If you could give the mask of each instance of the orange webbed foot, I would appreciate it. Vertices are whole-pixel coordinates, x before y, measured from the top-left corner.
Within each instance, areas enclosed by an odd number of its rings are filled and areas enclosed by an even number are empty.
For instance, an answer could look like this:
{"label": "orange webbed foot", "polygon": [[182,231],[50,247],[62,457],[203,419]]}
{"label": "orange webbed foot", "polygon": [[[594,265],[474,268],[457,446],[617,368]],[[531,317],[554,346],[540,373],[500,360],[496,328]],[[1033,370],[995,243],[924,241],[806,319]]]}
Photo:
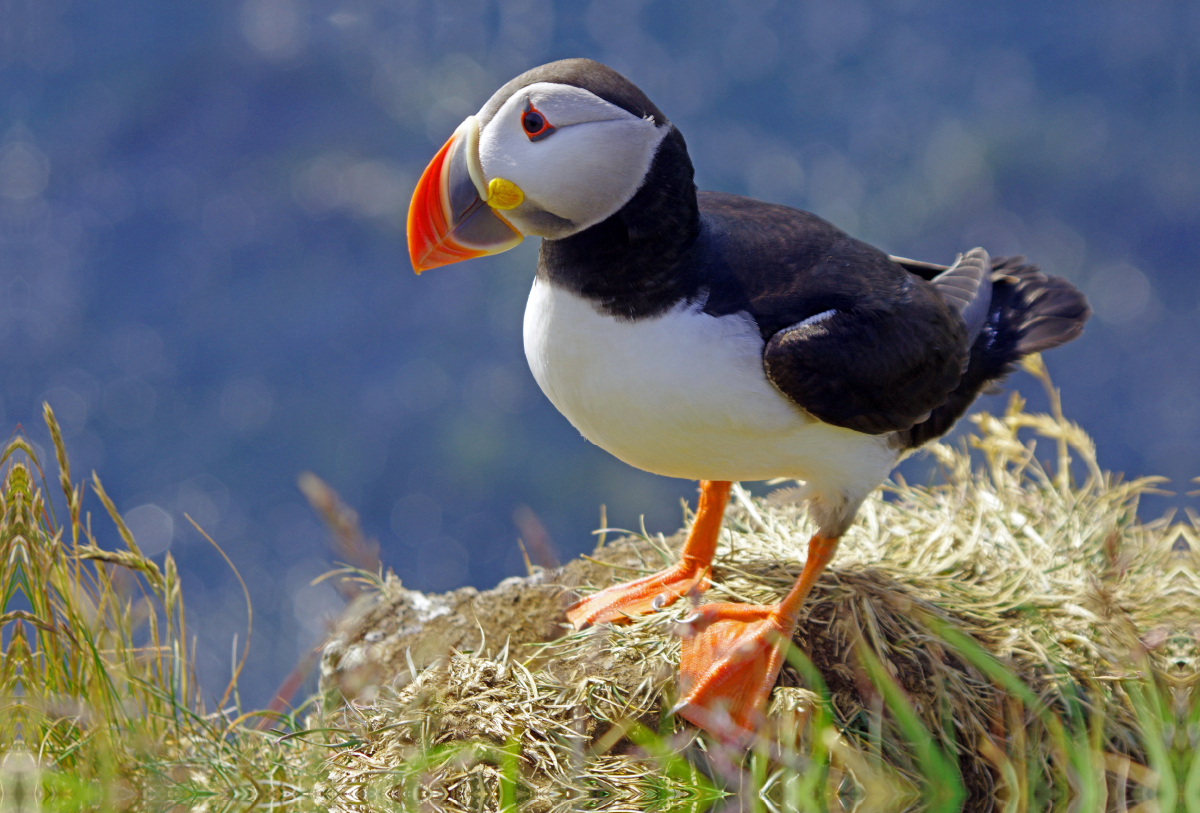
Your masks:
{"label": "orange webbed foot", "polygon": [[674,709],[683,718],[731,743],[747,746],[764,719],[767,702],[782,665],[785,647],[793,632],[794,620],[787,617],[779,605],[752,605],[728,603],[702,605],[688,621],[689,634],[684,638],[680,666],[682,700]]}
{"label": "orange webbed foot", "polygon": [[730,481],[701,481],[701,494],[694,523],[678,562],[667,570],[626,583],[612,586],[577,602],[566,610],[567,617],[577,630],[596,624],[622,620],[670,605],[682,596],[701,593],[710,587],[709,576],[722,518],[732,485]]}
{"label": "orange webbed foot", "polygon": [[731,743],[748,746],[764,719],[767,702],[782,665],[784,654],[795,629],[800,607],[837,548],[838,538],[818,533],[811,539],[804,569],[790,591],[776,605],[756,605],[721,603],[704,605],[686,622],[689,627],[683,642],[680,666],[682,700],[674,709],[683,718]]}
{"label": "orange webbed foot", "polygon": [[709,588],[709,568],[679,563],[669,569],[629,582],[608,587],[573,604],[566,612],[568,620],[578,629],[601,623],[617,621],[663,608],[673,603],[679,598],[693,593],[698,594]]}

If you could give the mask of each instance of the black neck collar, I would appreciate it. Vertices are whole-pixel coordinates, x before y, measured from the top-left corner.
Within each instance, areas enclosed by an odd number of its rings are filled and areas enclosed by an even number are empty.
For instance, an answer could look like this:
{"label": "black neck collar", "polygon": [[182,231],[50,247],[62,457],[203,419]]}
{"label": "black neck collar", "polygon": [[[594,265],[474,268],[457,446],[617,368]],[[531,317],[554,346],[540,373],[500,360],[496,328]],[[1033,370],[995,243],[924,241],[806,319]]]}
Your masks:
{"label": "black neck collar", "polygon": [[691,161],[682,135],[672,125],[670,129],[661,142],[641,188],[623,208],[609,218],[577,234],[558,240],[543,240],[538,261],[538,278],[589,299],[599,311],[631,321],[661,314],[683,300],[696,297],[702,282],[679,261],[699,236],[700,222]]}

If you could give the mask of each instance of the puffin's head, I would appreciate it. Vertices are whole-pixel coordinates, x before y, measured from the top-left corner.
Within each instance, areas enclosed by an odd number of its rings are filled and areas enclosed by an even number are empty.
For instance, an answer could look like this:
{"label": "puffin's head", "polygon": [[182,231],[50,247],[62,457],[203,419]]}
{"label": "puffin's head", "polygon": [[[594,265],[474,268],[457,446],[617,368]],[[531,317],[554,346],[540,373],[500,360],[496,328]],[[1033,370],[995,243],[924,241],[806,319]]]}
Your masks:
{"label": "puffin's head", "polygon": [[462,260],[502,252],[519,244],[526,235],[560,240],[600,222],[621,209],[641,187],[660,143],[671,129],[670,123],[637,87],[608,67],[584,58],[546,64],[520,75],[499,89],[477,114],[466,119],[434,157],[416,186],[408,216],[408,244],[416,273]]}

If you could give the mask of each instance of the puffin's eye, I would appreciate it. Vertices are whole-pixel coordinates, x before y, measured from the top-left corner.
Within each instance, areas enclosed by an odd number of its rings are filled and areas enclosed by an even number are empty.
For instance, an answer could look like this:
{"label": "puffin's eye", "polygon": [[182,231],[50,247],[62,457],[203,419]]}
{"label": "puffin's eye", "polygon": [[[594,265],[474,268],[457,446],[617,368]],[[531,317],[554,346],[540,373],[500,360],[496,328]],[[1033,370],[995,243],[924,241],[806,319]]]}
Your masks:
{"label": "puffin's eye", "polygon": [[550,135],[556,128],[547,121],[544,115],[528,102],[527,107],[522,116],[522,127],[531,141],[538,141]]}

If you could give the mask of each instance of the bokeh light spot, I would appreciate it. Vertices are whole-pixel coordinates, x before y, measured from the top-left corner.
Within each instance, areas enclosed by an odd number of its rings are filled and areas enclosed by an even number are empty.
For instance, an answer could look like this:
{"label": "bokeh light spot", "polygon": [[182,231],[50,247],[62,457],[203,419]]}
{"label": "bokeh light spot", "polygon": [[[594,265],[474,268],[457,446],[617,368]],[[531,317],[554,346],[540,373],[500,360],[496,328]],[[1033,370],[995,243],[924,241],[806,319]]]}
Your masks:
{"label": "bokeh light spot", "polygon": [[30,144],[22,140],[0,146],[0,196],[13,200],[21,201],[40,196],[49,183],[50,163],[48,157]]}
{"label": "bokeh light spot", "polygon": [[170,547],[174,532],[174,520],[168,512],[156,504],[144,504],[125,513],[123,518],[143,554],[151,556],[164,552]]}
{"label": "bokeh light spot", "polygon": [[227,382],[220,397],[220,414],[227,424],[242,433],[251,433],[262,428],[269,421],[274,405],[274,400],[271,392],[265,384],[256,378],[242,378]]}
{"label": "bokeh light spot", "polygon": [[307,42],[307,29],[303,6],[294,0],[246,0],[241,9],[241,27],[244,37],[255,49],[268,58],[283,59],[295,56],[303,50]]}
{"label": "bokeh light spot", "polygon": [[1097,270],[1087,285],[1087,294],[1097,317],[1110,324],[1119,325],[1133,321],[1144,314],[1151,301],[1152,289],[1149,280],[1139,269],[1127,263],[1119,263],[1105,266]]}

